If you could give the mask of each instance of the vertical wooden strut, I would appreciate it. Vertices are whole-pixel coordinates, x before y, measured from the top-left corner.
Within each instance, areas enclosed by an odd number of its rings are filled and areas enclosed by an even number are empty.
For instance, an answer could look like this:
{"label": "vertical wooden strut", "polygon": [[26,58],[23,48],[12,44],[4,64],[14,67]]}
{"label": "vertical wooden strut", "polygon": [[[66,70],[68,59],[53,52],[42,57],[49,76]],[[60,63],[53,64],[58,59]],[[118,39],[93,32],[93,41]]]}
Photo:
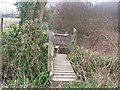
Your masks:
{"label": "vertical wooden strut", "polygon": [[1,32],[3,32],[3,18],[1,18]]}
{"label": "vertical wooden strut", "polygon": [[74,49],[75,46],[76,48],[77,42],[77,35],[76,30],[77,29],[73,28],[73,34],[71,36],[71,42],[70,47],[70,51],[73,51]]}
{"label": "vertical wooden strut", "polygon": [[[2,84],[2,54],[0,54],[0,87]],[[1,34],[3,31],[3,18],[1,18]],[[0,44],[2,47],[2,39],[0,37]]]}
{"label": "vertical wooden strut", "polygon": [[53,32],[49,31],[49,38],[48,51],[48,71],[50,71],[50,78],[52,76],[52,72],[53,64],[53,60],[54,52],[53,41],[54,37],[53,39]]}
{"label": "vertical wooden strut", "polygon": [[77,44],[77,35],[76,30],[77,29],[73,28],[73,41],[74,39],[73,43],[75,47]]}

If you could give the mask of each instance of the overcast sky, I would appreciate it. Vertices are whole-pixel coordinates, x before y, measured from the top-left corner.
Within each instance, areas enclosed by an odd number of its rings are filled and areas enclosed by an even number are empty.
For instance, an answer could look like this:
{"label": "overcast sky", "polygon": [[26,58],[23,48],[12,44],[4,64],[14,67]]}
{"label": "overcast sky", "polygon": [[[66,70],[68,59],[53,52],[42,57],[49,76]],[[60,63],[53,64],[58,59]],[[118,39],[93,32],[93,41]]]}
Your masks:
{"label": "overcast sky", "polygon": [[0,14],[3,13],[7,13],[16,12],[16,7],[12,4],[16,1],[14,0],[0,0]]}
{"label": "overcast sky", "polygon": [[[16,7],[12,4],[14,3],[18,0],[0,0],[0,14],[3,13],[5,13],[16,12]],[[95,2],[118,2],[120,0],[76,0],[79,1],[90,1],[94,3]],[[48,0],[49,2],[53,2],[66,1],[71,1],[69,0]],[[23,0],[26,1],[31,1],[29,0]],[[77,1],[75,0],[70,0],[73,1]]]}

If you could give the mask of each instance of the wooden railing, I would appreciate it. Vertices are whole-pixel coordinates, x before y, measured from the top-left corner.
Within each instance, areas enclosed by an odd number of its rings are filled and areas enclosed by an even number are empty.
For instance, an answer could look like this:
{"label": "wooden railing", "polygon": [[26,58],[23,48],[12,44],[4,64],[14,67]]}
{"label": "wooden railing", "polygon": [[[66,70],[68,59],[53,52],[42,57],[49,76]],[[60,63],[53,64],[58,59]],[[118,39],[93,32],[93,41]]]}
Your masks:
{"label": "wooden railing", "polygon": [[53,69],[53,65],[54,55],[55,55],[54,52],[55,44],[54,46],[55,42],[54,44],[55,40],[54,41],[55,36],[64,36],[65,37],[70,36],[68,37],[72,39],[69,44],[70,45],[69,49],[70,48],[74,47],[77,43],[77,37],[76,30],[74,27],[73,31],[73,35],[71,36],[67,33],[63,34],[55,33],[51,31],[48,31],[49,36],[48,47],[48,71],[50,71],[50,78],[52,76],[53,72],[52,73]]}

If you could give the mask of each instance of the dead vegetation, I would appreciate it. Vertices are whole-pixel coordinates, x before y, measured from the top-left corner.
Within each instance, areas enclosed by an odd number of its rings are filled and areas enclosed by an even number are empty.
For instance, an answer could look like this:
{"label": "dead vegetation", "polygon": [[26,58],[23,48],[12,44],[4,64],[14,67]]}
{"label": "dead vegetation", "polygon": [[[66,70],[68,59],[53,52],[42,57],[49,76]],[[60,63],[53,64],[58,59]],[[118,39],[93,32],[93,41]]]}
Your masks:
{"label": "dead vegetation", "polygon": [[95,5],[89,2],[61,2],[63,3],[59,3],[52,7],[51,9],[53,12],[51,16],[55,26],[55,29],[59,30],[57,31],[72,33],[74,27],[77,31],[77,43],[78,45],[90,50],[94,51],[98,51],[98,52],[110,55],[114,55],[117,56],[118,46],[118,28],[117,30],[118,24],[117,25],[118,19],[118,12],[117,3],[113,2],[103,3],[99,3]]}
{"label": "dead vegetation", "polygon": [[86,50],[82,48],[76,47],[73,52],[71,52],[68,56],[74,69],[76,73],[76,74],[81,82],[85,82],[83,83],[90,81],[88,80],[92,80],[93,82],[89,83],[88,84],[92,85],[93,83],[95,81],[96,81],[95,86],[96,87],[92,86],[90,87],[93,88],[116,88],[118,83],[118,57],[113,57],[108,55],[104,55],[97,52],[93,52],[88,50]]}

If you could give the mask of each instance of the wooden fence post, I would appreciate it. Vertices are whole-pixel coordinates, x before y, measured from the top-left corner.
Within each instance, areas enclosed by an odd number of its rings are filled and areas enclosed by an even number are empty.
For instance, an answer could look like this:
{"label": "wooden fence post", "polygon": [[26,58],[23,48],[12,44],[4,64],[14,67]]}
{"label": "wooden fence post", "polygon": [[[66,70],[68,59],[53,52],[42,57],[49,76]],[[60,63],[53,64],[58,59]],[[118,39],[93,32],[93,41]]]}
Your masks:
{"label": "wooden fence post", "polygon": [[53,42],[53,38],[54,40],[53,36],[53,32],[49,31],[49,38],[48,51],[48,71],[50,71],[50,77],[52,74],[53,62],[54,49]]}
{"label": "wooden fence post", "polygon": [[3,18],[1,18],[1,32],[3,32]]}
{"label": "wooden fence post", "polygon": [[73,33],[74,34],[70,35],[71,39],[70,50],[72,53],[74,50],[74,48],[77,44],[77,35],[76,30],[77,29],[73,28]]}
{"label": "wooden fence post", "polygon": [[75,47],[77,44],[77,35],[76,30],[77,29],[73,28],[73,43]]}

